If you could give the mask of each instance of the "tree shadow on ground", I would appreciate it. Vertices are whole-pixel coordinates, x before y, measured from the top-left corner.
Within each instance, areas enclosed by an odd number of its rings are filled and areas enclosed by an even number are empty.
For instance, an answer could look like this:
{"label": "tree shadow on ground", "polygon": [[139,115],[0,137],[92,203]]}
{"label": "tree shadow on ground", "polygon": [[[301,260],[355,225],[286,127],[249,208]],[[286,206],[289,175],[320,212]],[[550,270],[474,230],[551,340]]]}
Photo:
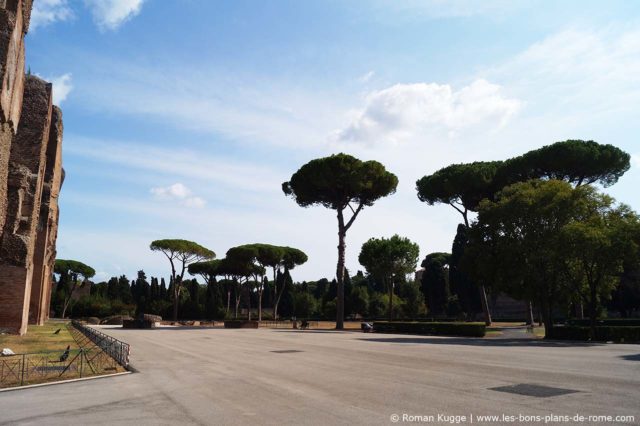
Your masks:
{"label": "tree shadow on ground", "polygon": [[620,358],[630,361],[640,361],[640,354],[634,354],[630,355],[621,355]]}
{"label": "tree shadow on ground", "polygon": [[292,333],[290,332],[303,333],[335,333],[356,332],[361,333],[361,330],[351,330],[347,329],[347,330],[324,329],[309,329],[305,330],[295,329],[271,329],[272,331],[277,332],[285,332]]}
{"label": "tree shadow on ground", "polygon": [[518,339],[501,339],[481,338],[437,337],[397,337],[361,338],[357,339],[364,341],[378,343],[415,344],[454,345],[494,347],[586,347],[607,345],[603,343],[566,341],[558,341],[526,338]]}
{"label": "tree shadow on ground", "polygon": [[169,331],[192,330],[209,330],[216,329],[221,330],[225,327],[215,326],[176,326],[174,327],[168,327],[146,328],[129,328],[117,327],[98,329],[96,330],[105,330],[128,331],[147,331],[151,332],[164,331]]}

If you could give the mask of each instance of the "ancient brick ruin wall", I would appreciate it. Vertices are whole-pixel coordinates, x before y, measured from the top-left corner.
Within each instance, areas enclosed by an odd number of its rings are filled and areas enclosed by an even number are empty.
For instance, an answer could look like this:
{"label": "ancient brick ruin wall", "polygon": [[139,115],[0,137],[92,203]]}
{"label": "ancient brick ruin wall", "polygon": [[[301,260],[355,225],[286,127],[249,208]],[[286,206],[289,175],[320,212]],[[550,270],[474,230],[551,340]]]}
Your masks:
{"label": "ancient brick ruin wall", "polygon": [[58,198],[60,191],[63,177],[62,162],[62,138],[63,134],[62,113],[60,109],[54,106],[52,112],[50,129],[46,155],[46,167],[40,209],[40,214],[35,245],[34,262],[34,270],[32,284],[29,322],[41,325],[48,319],[51,294],[51,282],[56,254],[55,247],[57,236],[59,212],[58,207]]}
{"label": "ancient brick ruin wall", "polygon": [[17,129],[21,112],[24,80],[24,39],[22,3],[14,4],[5,4],[9,1],[4,0],[4,4],[0,1],[0,52],[0,80],[2,84],[0,95],[0,230],[3,229],[6,216],[7,196],[7,185],[10,150],[12,139]]}
{"label": "ancient brick ruin wall", "polygon": [[62,115],[60,110],[52,105],[52,88],[50,84],[36,77],[24,73],[25,61],[24,38],[27,31],[31,9],[31,0],[0,0],[0,79],[2,86],[0,96],[0,329],[21,334],[25,333],[28,322],[41,324],[48,318],[52,281],[51,277],[56,253],[55,246],[59,213],[57,202],[63,175],[61,154],[62,134]]}

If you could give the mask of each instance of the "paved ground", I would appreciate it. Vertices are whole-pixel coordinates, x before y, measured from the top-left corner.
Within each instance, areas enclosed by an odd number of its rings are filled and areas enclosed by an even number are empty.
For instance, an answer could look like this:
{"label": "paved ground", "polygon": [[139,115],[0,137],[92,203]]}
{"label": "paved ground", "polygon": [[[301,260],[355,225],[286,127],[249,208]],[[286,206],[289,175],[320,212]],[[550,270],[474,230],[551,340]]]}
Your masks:
{"label": "paved ground", "polygon": [[[436,424],[438,414],[474,417],[474,424],[485,424],[478,415],[612,415],[635,415],[635,424],[640,423],[640,345],[597,345],[552,343],[534,340],[445,338],[313,331],[275,330],[174,329],[134,330],[112,329],[107,332],[132,344],[132,363],[140,373],[84,382],[0,393],[0,424],[84,425],[89,424],[185,424],[271,424],[276,425],[391,424],[391,415],[433,415]],[[495,391],[488,388],[523,383],[571,389],[580,392],[545,398],[539,398]],[[293,353],[273,353],[278,350],[298,350]]]}

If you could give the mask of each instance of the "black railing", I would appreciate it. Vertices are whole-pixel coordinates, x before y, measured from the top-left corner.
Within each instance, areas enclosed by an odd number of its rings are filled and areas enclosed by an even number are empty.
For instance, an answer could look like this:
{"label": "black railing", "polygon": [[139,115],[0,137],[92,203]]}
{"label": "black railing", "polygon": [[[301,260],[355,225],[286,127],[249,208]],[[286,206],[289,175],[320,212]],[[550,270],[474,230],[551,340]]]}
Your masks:
{"label": "black railing", "polygon": [[94,345],[98,347],[105,353],[111,357],[123,367],[127,368],[129,364],[130,345],[112,337],[98,330],[88,326],[76,320],[73,320],[69,329],[75,339],[82,348]]}
{"label": "black railing", "polygon": [[[293,328],[293,322],[295,321],[289,320],[264,320],[260,322],[260,327],[279,328]],[[302,326],[303,322],[306,321],[306,328],[318,328],[318,321],[314,320],[309,320],[297,319],[296,321],[298,327]]]}
{"label": "black railing", "polygon": [[74,379],[120,372],[124,370],[115,359],[107,355],[96,345],[91,348],[84,348],[65,351],[61,350],[57,351],[13,355],[0,358],[0,388],[4,388],[56,381]]}
{"label": "black railing", "polygon": [[80,348],[74,349],[12,355],[0,357],[0,388],[4,388],[71,379],[122,372],[128,367],[130,349],[129,345],[77,321],[67,324],[67,328]]}

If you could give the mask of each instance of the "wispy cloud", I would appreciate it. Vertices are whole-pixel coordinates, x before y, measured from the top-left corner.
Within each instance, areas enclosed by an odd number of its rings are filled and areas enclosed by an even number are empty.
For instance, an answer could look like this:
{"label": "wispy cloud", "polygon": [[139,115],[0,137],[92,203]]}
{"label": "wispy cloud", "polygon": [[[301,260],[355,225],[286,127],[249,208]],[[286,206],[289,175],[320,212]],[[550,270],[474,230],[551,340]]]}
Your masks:
{"label": "wispy cloud", "polygon": [[68,154],[94,160],[101,163],[116,165],[180,179],[196,180],[218,188],[255,192],[259,193],[279,191],[279,185],[282,181],[282,176],[267,166],[223,156],[182,148],[166,148],[130,141],[102,140],[80,137],[71,134],[65,138],[65,149]]}
{"label": "wispy cloud", "polygon": [[506,15],[526,6],[532,1],[488,0],[481,1],[471,0],[406,0],[402,1],[386,0],[376,0],[372,4],[378,11],[381,18],[388,19],[390,16],[396,19],[400,16],[406,19],[427,19],[466,18],[474,16],[484,16],[492,18],[501,17]]}
{"label": "wispy cloud", "polygon": [[177,202],[187,207],[202,208],[205,204],[205,200],[200,197],[194,196],[191,190],[181,183],[177,183],[164,187],[153,187],[150,191],[157,199],[162,200]]}
{"label": "wispy cloud", "polygon": [[134,62],[105,61],[100,57],[92,56],[93,73],[83,75],[82,85],[77,81],[78,93],[89,108],[129,116],[133,115],[155,120],[165,126],[224,137],[230,140],[260,145],[269,144],[299,149],[326,143],[327,128],[337,128],[342,118],[340,113],[347,110],[345,96],[328,90],[319,91],[301,89],[295,82],[268,79],[252,73],[229,73],[208,65],[186,68],[179,64],[166,63],[161,67],[151,67]]}
{"label": "wispy cloud", "polygon": [[68,0],[38,0],[34,2],[30,23],[30,31],[36,31],[39,27],[43,27],[60,21],[66,21],[72,19],[74,15],[71,8],[68,3]]}
{"label": "wispy cloud", "polygon": [[372,69],[371,71],[369,71],[357,78],[360,83],[366,83],[368,82],[374,77],[375,73]]}
{"label": "wispy cloud", "polygon": [[[611,31],[567,30],[540,40],[506,62],[466,76],[465,84],[423,82],[378,86],[362,98],[357,93],[363,86],[350,75],[344,77],[354,88],[337,95],[330,85],[310,88],[290,77],[277,83],[272,76],[216,69],[209,64],[191,63],[187,67],[164,63],[147,66],[135,59],[82,60],[91,71],[82,75],[74,70],[74,101],[79,98],[88,111],[104,113],[159,130],[179,128],[181,144],[173,144],[171,131],[151,143],[125,140],[102,140],[65,135],[65,157],[68,180],[61,196],[64,211],[77,213],[76,220],[68,213],[61,218],[61,255],[68,257],[90,256],[102,271],[120,271],[123,266],[130,275],[142,267],[156,268],[148,272],[166,274],[166,264],[148,250],[148,242],[156,238],[181,237],[196,240],[220,253],[237,244],[260,241],[297,246],[309,253],[310,261],[295,272],[297,278],[313,279],[330,274],[335,265],[335,252],[325,248],[335,246],[335,215],[324,208],[302,209],[281,193],[280,184],[306,160],[342,149],[361,158],[380,160],[401,179],[397,193],[366,209],[350,232],[347,264],[352,271],[358,270],[357,254],[359,246],[370,237],[401,233],[419,242],[424,253],[449,250],[459,217],[448,206],[428,206],[416,200],[415,179],[453,162],[506,158],[566,137],[597,138],[625,131],[623,115],[611,120],[592,120],[594,112],[614,115],[621,110],[631,115],[639,100],[638,36],[633,29],[619,28]],[[633,144],[625,148],[633,153],[634,170],[610,190],[622,192],[617,199],[634,202],[634,174],[640,165],[640,158]],[[96,218],[83,229],[78,217],[109,218],[109,229],[94,236]],[[185,208],[184,199],[198,196],[207,202],[200,208]],[[250,141],[255,149],[235,150],[230,141]],[[369,85],[381,82],[368,72],[360,77]],[[176,202],[153,203],[152,196]],[[370,143],[378,141],[402,142],[402,150],[392,143]],[[88,240],[101,250],[86,250]],[[330,135],[335,136],[334,144],[325,144]]]}
{"label": "wispy cloud", "polygon": [[124,23],[139,14],[145,0],[85,0],[85,4],[91,11],[94,21],[101,30],[115,30]]}
{"label": "wispy cloud", "polygon": [[595,30],[585,29],[568,29],[552,35],[532,45],[514,58],[499,66],[489,69],[484,74],[493,79],[497,79],[507,85],[516,93],[531,100],[528,106],[555,116],[558,110],[562,110],[563,115],[579,114],[583,120],[587,117],[583,114],[618,113],[623,110],[637,110],[637,105],[640,100],[640,31],[633,27],[616,26],[618,27]]}
{"label": "wispy cloud", "polygon": [[480,124],[489,124],[490,129],[502,126],[520,109],[521,101],[505,96],[500,86],[481,79],[456,91],[448,84],[425,83],[405,84],[397,84],[388,88],[370,93],[367,97],[364,108],[356,113],[356,118],[344,129],[338,132],[338,138],[343,141],[371,142],[389,140],[395,142],[405,140],[420,132],[430,128],[443,129],[448,132],[455,132],[462,129]]}
{"label": "wispy cloud", "polygon": [[53,86],[53,100],[54,104],[59,105],[63,103],[67,98],[69,94],[72,90],[73,86],[71,82],[72,78],[70,72],[65,74],[51,78],[50,80]]}

